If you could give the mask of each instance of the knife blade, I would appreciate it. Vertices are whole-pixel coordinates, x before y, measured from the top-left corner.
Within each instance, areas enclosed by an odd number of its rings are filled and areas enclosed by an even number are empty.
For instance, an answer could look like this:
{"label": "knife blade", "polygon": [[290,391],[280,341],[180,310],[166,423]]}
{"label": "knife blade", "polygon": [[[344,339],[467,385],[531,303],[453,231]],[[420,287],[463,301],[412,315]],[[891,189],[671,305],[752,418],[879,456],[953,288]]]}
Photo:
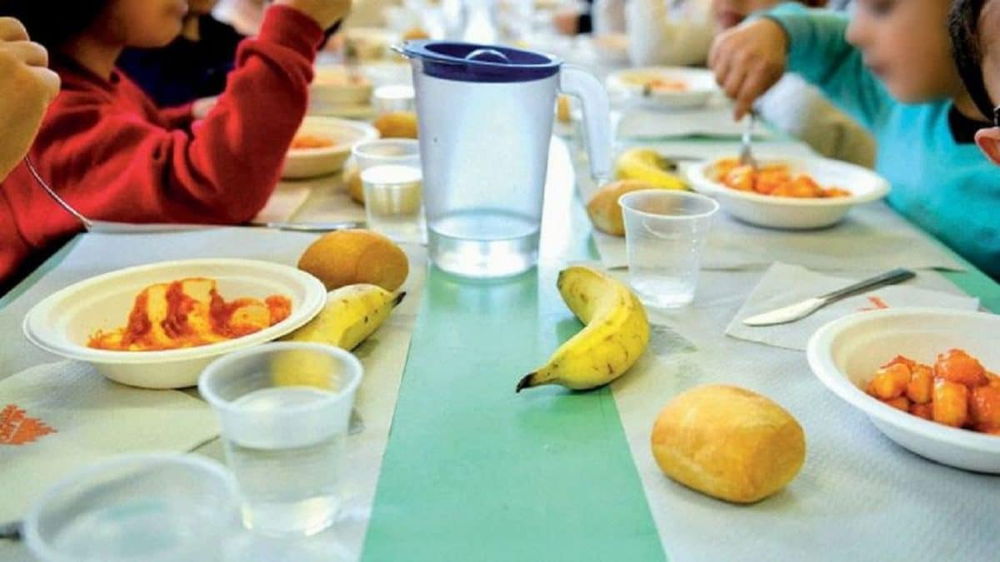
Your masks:
{"label": "knife blade", "polygon": [[817,297],[813,297],[773,310],[746,318],[742,321],[745,325],[754,327],[767,326],[793,322],[808,316],[824,306],[851,296],[879,287],[898,283],[915,277],[915,272],[906,269],[898,268],[870,278],[866,279],[843,288]]}

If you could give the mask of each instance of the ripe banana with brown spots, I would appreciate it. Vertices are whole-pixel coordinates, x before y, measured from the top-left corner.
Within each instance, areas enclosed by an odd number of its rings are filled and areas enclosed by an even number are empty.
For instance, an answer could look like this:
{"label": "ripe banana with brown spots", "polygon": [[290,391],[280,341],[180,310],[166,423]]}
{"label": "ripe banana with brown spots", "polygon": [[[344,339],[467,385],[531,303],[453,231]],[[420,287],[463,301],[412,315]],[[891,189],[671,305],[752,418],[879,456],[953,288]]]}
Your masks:
{"label": "ripe banana with brown spots", "polygon": [[639,300],[625,284],[591,268],[574,266],[560,272],[557,286],[564,301],[577,318],[587,326],[557,349],[547,364],[522,378],[517,385],[518,392],[525,388],[549,384],[559,384],[575,390],[589,389],[605,385],[625,373],[639,358],[645,350],[649,341],[650,329],[645,309]]}

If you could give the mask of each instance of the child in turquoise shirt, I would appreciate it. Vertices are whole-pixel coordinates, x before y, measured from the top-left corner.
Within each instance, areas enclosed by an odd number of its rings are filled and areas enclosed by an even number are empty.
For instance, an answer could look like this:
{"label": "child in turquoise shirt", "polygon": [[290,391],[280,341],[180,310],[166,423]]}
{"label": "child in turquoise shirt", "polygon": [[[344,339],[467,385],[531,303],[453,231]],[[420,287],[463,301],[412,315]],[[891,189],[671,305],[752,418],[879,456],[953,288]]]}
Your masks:
{"label": "child in turquoise shirt", "polygon": [[994,278],[1000,278],[1000,174],[981,156],[974,143],[975,131],[984,126],[983,118],[964,88],[952,62],[946,22],[949,0],[858,0],[851,20],[839,13],[807,9],[798,4],[784,4],[720,36],[713,46],[709,61],[723,89],[736,101],[738,115],[743,112],[787,70],[796,72],[822,89],[832,101],[874,133],[878,146],[876,169],[891,182],[890,205]]}

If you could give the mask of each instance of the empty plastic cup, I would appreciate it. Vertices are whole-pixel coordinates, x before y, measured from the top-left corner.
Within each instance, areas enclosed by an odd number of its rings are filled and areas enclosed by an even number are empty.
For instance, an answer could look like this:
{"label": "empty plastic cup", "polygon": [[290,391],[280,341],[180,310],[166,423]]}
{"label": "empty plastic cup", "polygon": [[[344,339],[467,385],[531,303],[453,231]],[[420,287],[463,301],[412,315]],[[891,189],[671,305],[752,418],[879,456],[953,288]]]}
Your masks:
{"label": "empty plastic cup", "polygon": [[628,193],[618,199],[623,211],[626,236],[630,283],[643,303],[654,308],[672,308],[686,305],[693,300],[698,278],[702,252],[713,217],[719,208],[718,203],[709,197],[692,193],[672,190],[652,189]]}
{"label": "empty plastic cup", "polygon": [[354,396],[362,376],[362,365],[351,353],[329,345],[294,342],[283,342],[257,346],[230,354],[210,364],[201,375],[198,389],[219,415],[227,461],[236,476],[243,502],[243,524],[254,531],[276,536],[315,534],[332,525],[340,505],[341,475],[344,447]]}
{"label": "empty plastic cup", "polygon": [[223,540],[239,529],[236,489],[231,475],[220,463],[194,455],[162,454],[121,455],[71,473],[47,491],[30,509],[24,521],[23,536],[30,551],[39,559],[46,562],[118,562],[122,561],[169,562],[180,560],[222,560]]}

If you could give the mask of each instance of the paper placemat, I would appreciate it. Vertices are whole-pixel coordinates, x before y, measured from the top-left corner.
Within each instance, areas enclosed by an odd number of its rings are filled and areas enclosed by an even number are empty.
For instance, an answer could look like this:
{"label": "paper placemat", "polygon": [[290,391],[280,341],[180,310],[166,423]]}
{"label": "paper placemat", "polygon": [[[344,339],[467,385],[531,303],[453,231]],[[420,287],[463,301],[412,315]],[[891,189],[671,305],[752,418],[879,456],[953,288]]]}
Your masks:
{"label": "paper placemat", "polygon": [[975,311],[979,306],[979,299],[962,295],[955,287],[949,292],[927,290],[914,287],[910,282],[880,288],[833,303],[800,320],[786,324],[753,327],[743,324],[743,319],[839,289],[860,281],[862,277],[850,279],[819,274],[798,266],[776,263],[770,267],[726,329],[725,334],[740,339],[780,347],[804,351],[812,334],[826,323],[855,312],[885,308],[916,307],[938,307]]}
{"label": "paper placemat", "polygon": [[[30,307],[57,290],[89,277],[127,267],[164,260],[219,257],[256,259],[295,265],[300,254],[319,235],[252,228],[233,227],[157,234],[87,234],[80,236],[72,249],[58,265],[0,311],[0,337],[4,343],[0,348],[0,380],[18,371],[51,361],[53,356],[35,348],[21,335],[21,322]],[[377,333],[355,351],[365,367],[365,375],[357,395],[356,406],[365,430],[349,438],[350,481],[344,483],[349,492],[337,527],[308,540],[321,542],[333,539],[354,558],[361,553],[402,376],[426,278],[426,249],[419,245],[403,244],[410,261],[410,275],[402,288],[408,295]],[[224,462],[221,442],[215,440],[195,451]],[[0,556],[28,557],[22,545],[0,545]],[[214,416],[205,405],[207,416]]]}
{"label": "paper placemat", "polygon": [[165,451],[186,452],[219,435],[217,421],[208,404],[181,392],[136,389],[108,381],[88,364],[72,361],[61,361],[35,366],[0,381],[0,482],[4,483],[3,499],[0,503],[0,523],[20,519],[29,506],[47,488],[69,473],[112,455],[131,452]]}
{"label": "paper placemat", "polygon": [[[623,106],[617,129],[618,138],[636,140],[649,140],[675,137],[740,138],[744,128],[743,121],[733,121],[731,106],[727,103],[713,102],[708,107],[671,111],[666,109],[661,111],[632,106]],[[754,130],[754,137],[759,140],[774,138],[774,133],[761,125]]]}
{"label": "paper placemat", "polygon": [[[717,214],[705,247],[702,263],[703,269],[730,270],[765,267],[774,262],[796,264],[819,270],[872,270],[902,267],[913,269],[939,269],[960,271],[964,269],[942,245],[919,230],[882,203],[871,203],[853,208],[841,223],[827,229],[804,231],[794,231],[760,228],[735,220],[722,211]],[[594,238],[603,265],[608,268],[620,268],[628,265],[625,239],[594,231]]]}
{"label": "paper placemat", "polygon": [[[1000,478],[948,468],[914,455],[883,437],[864,415],[831,393],[812,375],[803,352],[764,346],[723,336],[723,330],[760,277],[761,271],[704,272],[694,304],[685,309],[660,315],[646,356],[631,371],[611,385],[626,436],[666,553],[673,560],[896,560],[921,561],[994,559],[1000,543],[995,508],[1000,504]],[[800,474],[784,491],[755,505],[740,506],[712,499],[675,483],[660,472],[650,451],[650,431],[661,407],[681,391],[710,382],[740,385],[768,396],[790,411],[805,429],[808,456]],[[936,274],[928,271],[927,285],[937,285]]]}
{"label": "paper placemat", "polygon": [[[307,182],[281,182],[272,194],[265,206],[252,221],[258,223],[277,222],[290,220],[298,209],[307,201],[316,185],[321,184],[323,180],[312,180]],[[327,182],[332,181],[325,178]]]}
{"label": "paper placemat", "polygon": [[294,216],[294,221],[303,222],[366,221],[365,206],[353,201],[348,194],[342,177],[338,175],[316,180],[307,180],[313,187],[308,202]]}

